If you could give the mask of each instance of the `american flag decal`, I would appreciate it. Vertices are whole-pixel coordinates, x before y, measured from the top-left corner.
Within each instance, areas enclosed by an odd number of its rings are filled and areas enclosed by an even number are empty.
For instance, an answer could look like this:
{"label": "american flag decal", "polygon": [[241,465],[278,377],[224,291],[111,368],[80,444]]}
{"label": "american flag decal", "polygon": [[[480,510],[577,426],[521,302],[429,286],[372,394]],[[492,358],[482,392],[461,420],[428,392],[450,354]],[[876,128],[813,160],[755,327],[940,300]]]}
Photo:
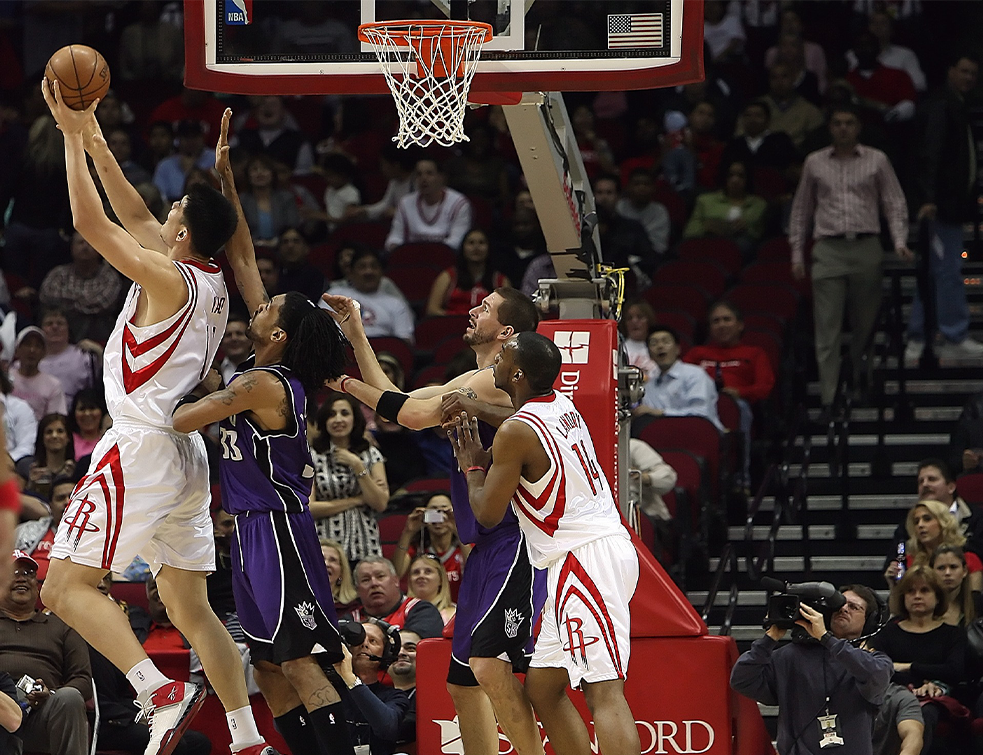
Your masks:
{"label": "american flag decal", "polygon": [[648,14],[616,14],[608,15],[608,48],[657,48],[663,45],[663,13],[650,13]]}

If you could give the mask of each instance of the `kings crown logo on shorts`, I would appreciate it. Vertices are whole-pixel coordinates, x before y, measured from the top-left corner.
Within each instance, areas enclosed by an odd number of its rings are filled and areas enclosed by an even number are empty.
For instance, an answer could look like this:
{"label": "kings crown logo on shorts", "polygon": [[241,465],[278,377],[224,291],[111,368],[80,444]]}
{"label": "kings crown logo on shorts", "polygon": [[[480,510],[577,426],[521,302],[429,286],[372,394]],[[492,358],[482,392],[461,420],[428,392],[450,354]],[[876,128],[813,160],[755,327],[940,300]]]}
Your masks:
{"label": "kings crown logo on shorts", "polygon": [[517,637],[523,618],[522,612],[516,609],[505,609],[505,631],[508,638],[513,639]]}
{"label": "kings crown logo on shorts", "polygon": [[308,602],[297,605],[294,609],[304,627],[310,630],[315,629],[317,625],[314,616],[314,605]]}

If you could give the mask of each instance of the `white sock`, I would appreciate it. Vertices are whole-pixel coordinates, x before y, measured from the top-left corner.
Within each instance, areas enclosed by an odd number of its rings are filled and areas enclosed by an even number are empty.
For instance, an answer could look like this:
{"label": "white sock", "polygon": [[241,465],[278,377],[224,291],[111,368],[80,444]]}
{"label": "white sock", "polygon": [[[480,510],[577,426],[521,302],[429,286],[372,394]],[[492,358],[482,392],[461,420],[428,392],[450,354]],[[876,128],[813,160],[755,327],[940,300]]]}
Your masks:
{"label": "white sock", "polygon": [[231,749],[233,753],[250,746],[263,743],[264,739],[259,732],[251,709],[248,705],[244,707],[225,713],[232,738]]}
{"label": "white sock", "polygon": [[147,658],[132,667],[126,674],[127,679],[136,691],[138,695],[149,690],[154,690],[170,681],[155,665],[151,659]]}

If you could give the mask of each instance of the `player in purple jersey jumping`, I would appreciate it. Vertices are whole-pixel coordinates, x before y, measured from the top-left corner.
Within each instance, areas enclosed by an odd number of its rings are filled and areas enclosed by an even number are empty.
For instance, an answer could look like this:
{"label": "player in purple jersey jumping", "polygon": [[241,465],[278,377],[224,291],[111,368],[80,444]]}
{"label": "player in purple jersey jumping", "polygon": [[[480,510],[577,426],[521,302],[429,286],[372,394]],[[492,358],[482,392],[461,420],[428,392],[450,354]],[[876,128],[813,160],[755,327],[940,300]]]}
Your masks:
{"label": "player in purple jersey jumping", "polygon": [[[461,579],[447,686],[458,714],[463,746],[468,755],[497,755],[499,748],[499,724],[519,755],[542,755],[542,739],[524,689],[512,671],[525,671],[532,651],[531,630],[545,598],[545,580],[530,567],[524,537],[514,514],[505,517],[495,527],[483,528],[476,520],[469,503],[465,476],[459,471],[451,474],[451,498],[461,542],[474,543]],[[414,430],[439,425],[445,417],[457,417],[463,409],[487,422],[482,432],[489,443],[495,427],[514,413],[508,394],[495,387],[491,366],[503,343],[516,333],[535,329],[539,317],[530,299],[515,289],[500,287],[470,311],[470,322],[463,339],[476,353],[478,367],[443,386],[420,388],[407,395],[399,392],[381,370],[362,327],[356,303],[346,297],[327,295],[323,297],[351,342],[365,382],[346,377],[335,385],[390,419]]]}
{"label": "player in purple jersey jumping", "polygon": [[222,456],[220,468],[224,508],[236,517],[233,544],[233,587],[239,620],[248,638],[255,677],[292,752],[337,755],[354,753],[339,694],[327,678],[319,662],[336,663],[345,657],[335,615],[330,582],[308,505],[314,471],[306,436],[305,395],[343,372],[345,340],[329,314],[295,291],[269,299],[260,280],[248,227],[244,221],[228,161],[227,133],[231,110],[225,110],[215,164],[223,178],[223,191],[239,212],[240,226],[226,248],[244,301],[253,313],[247,330],[255,355],[241,366],[227,387],[199,399],[190,396],[174,413],[174,428],[187,433],[220,421]]}

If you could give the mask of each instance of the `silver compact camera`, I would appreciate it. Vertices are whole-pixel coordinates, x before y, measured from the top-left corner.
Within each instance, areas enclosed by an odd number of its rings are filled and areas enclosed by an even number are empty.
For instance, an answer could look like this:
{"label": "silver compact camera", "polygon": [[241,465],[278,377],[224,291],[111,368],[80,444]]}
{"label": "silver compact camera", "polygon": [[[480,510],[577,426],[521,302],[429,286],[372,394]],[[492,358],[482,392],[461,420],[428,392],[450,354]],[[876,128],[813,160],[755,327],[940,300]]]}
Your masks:
{"label": "silver compact camera", "polygon": [[43,683],[36,680],[25,674],[16,683],[16,687],[26,694],[36,693],[44,690],[44,686]]}
{"label": "silver compact camera", "polygon": [[442,523],[446,521],[446,516],[444,512],[434,509],[426,509],[424,512],[424,523]]}

